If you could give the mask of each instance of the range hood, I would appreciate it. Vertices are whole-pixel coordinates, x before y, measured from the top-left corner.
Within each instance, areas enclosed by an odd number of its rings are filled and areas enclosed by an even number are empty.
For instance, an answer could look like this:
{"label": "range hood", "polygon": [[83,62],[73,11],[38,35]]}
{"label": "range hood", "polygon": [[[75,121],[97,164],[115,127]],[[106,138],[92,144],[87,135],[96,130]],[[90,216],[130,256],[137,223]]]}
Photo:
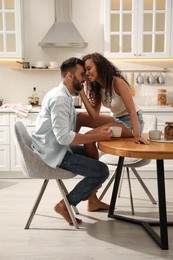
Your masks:
{"label": "range hood", "polygon": [[44,47],[74,47],[83,48],[87,47],[88,43],[84,41],[84,40],[74,25],[71,20],[72,6],[72,0],[55,0],[55,22],[44,37],[41,42],[38,43],[39,46]]}

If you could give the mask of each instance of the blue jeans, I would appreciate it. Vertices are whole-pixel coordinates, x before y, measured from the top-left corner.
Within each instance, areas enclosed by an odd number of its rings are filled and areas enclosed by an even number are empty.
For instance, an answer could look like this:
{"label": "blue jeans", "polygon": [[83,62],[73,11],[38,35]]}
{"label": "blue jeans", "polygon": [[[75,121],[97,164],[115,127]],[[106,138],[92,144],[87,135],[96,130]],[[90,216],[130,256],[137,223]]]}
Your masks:
{"label": "blue jeans", "polygon": [[74,188],[67,196],[68,201],[71,205],[76,206],[80,201],[84,200],[98,188],[101,186],[104,181],[108,178],[109,174],[109,170],[106,164],[103,163],[99,161],[85,156],[84,147],[82,146],[78,146],[72,148],[73,153],[67,152],[60,166],[59,167],[72,172],[75,174],[80,175],[84,177]]}

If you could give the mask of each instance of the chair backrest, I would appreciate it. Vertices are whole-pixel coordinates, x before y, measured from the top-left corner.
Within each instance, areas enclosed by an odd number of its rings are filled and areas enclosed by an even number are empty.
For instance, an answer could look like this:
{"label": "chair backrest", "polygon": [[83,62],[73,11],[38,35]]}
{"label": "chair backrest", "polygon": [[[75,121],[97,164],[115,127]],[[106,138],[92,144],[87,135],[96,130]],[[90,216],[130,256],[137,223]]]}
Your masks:
{"label": "chair backrest", "polygon": [[143,132],[146,133],[147,133],[151,130],[156,130],[157,128],[157,119],[156,115],[151,115],[143,114],[143,118],[145,123],[144,125],[144,129]]}
{"label": "chair backrest", "polygon": [[15,140],[18,151],[20,162],[24,175],[31,178],[44,179],[65,179],[72,178],[76,175],[73,173],[60,168],[53,168],[48,166],[39,156],[34,153],[31,147],[32,140],[26,129],[25,125],[20,121],[19,121],[15,123],[15,135],[16,139]]}

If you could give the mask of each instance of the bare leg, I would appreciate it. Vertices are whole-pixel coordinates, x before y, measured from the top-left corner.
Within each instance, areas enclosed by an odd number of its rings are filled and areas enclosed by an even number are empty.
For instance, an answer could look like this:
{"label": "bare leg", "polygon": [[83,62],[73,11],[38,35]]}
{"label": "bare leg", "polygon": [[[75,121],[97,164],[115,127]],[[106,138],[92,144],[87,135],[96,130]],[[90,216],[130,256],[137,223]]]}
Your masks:
{"label": "bare leg", "polygon": [[87,157],[92,158],[98,160],[99,159],[99,155],[98,150],[96,146],[96,143],[88,143],[90,144],[86,144],[84,145],[86,154]]}
{"label": "bare leg", "polygon": [[[61,200],[57,205],[55,205],[54,209],[56,213],[60,214],[70,225],[73,225],[73,223],[67,209],[65,204],[64,201],[65,200]],[[82,223],[82,220],[77,218],[76,219],[77,223],[80,224]]]}
{"label": "bare leg", "polygon": [[97,119],[94,120],[92,119],[91,118],[87,112],[81,112],[77,114],[77,123],[76,127],[78,132],[82,126],[93,128],[93,129],[96,128],[100,127],[104,125],[111,126],[118,126],[122,127],[122,132],[121,137],[133,137],[132,133],[130,129],[125,127],[122,123],[119,123],[115,122],[113,117],[108,115],[100,114]]}
{"label": "bare leg", "polygon": [[114,121],[113,117],[106,115],[103,114],[99,115],[97,119],[92,119],[87,112],[79,112],[81,113],[77,113],[77,118],[76,131],[78,132],[82,126],[91,127],[89,128],[94,128],[104,125],[104,124],[113,123]]}

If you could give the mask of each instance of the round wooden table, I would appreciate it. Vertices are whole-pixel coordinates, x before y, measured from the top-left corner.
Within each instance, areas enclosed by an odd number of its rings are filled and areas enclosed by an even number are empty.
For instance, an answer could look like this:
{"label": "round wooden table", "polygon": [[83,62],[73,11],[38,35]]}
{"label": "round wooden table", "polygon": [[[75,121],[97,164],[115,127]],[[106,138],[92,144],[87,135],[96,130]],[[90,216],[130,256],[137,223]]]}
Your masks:
{"label": "round wooden table", "polygon": [[[162,249],[169,249],[168,240],[168,236],[167,225],[173,225],[173,222],[167,222],[166,200],[165,191],[164,163],[164,159],[173,159],[173,142],[157,142],[151,141],[149,145],[139,144],[134,143],[134,138],[114,138],[110,141],[99,141],[98,146],[99,150],[105,153],[119,156],[119,160],[118,165],[116,171],[115,179],[110,205],[108,216],[116,219],[128,222],[135,224],[141,225]],[[117,197],[120,181],[124,159],[124,157],[140,158],[149,159],[156,159],[157,173],[158,190],[159,212],[159,221],[152,221],[148,222],[143,220],[139,220],[129,217],[124,217],[114,213],[115,205]],[[152,226],[160,226],[160,236],[153,230]],[[148,138],[148,134],[143,134],[143,137]]]}

